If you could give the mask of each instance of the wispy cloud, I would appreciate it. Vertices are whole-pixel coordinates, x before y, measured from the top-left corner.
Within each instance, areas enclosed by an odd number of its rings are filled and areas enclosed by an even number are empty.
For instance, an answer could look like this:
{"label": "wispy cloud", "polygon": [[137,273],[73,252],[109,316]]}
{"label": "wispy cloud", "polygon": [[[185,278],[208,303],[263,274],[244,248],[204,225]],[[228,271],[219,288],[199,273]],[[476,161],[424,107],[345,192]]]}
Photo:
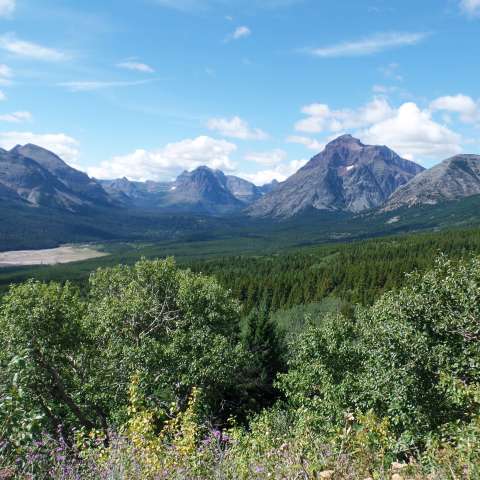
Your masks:
{"label": "wispy cloud", "polygon": [[0,89],[0,101],[3,101],[7,99],[6,94],[2,91]]}
{"label": "wispy cloud", "polygon": [[0,17],[10,17],[13,13],[16,7],[16,0],[0,0]]}
{"label": "wispy cloud", "polygon": [[462,11],[468,15],[473,16],[479,16],[480,14],[480,0],[461,0],[460,3],[460,7]]}
{"label": "wispy cloud", "polygon": [[15,112],[7,114],[0,114],[0,122],[18,123],[31,121],[33,117],[31,113],[27,111],[18,111],[20,112]]}
{"label": "wispy cloud", "polygon": [[10,33],[0,36],[0,49],[1,49],[13,55],[31,58],[36,60],[49,61],[63,61],[69,58],[67,54],[58,50],[35,43],[19,39],[13,34]]}
{"label": "wispy cloud", "polygon": [[75,81],[63,82],[56,84],[59,86],[64,87],[73,92],[79,92],[92,91],[111,88],[120,87],[127,87],[141,85],[146,84],[151,82],[153,80],[141,80],[137,81]]}
{"label": "wispy cloud", "polygon": [[155,72],[154,68],[144,63],[139,62],[132,60],[126,60],[128,61],[124,61],[117,64],[117,67],[129,70],[136,71],[144,73],[153,73]]}
{"label": "wispy cloud", "polygon": [[4,64],[0,64],[0,85],[10,85],[12,81],[13,73],[10,67]]}
{"label": "wispy cloud", "polygon": [[232,7],[232,5],[248,7],[249,9],[256,8],[268,9],[286,7],[301,3],[305,0],[155,0],[155,3],[161,6],[178,10],[188,13],[208,10],[212,8],[225,7]]}
{"label": "wispy cloud", "polygon": [[210,130],[215,131],[226,137],[235,138],[245,140],[264,140],[268,138],[268,134],[261,129],[253,128],[244,120],[237,116],[230,118],[212,118],[207,122],[207,126]]}
{"label": "wispy cloud", "polygon": [[232,40],[237,40],[246,37],[250,36],[252,32],[251,31],[249,27],[245,26],[240,26],[235,29],[235,30],[231,35]]}
{"label": "wispy cloud", "polygon": [[392,32],[388,33],[380,33],[361,39],[355,41],[345,42],[317,48],[309,48],[302,50],[314,56],[322,58],[349,57],[352,56],[361,56],[370,55],[394,48],[399,47],[416,45],[425,39],[429,34],[425,32]]}

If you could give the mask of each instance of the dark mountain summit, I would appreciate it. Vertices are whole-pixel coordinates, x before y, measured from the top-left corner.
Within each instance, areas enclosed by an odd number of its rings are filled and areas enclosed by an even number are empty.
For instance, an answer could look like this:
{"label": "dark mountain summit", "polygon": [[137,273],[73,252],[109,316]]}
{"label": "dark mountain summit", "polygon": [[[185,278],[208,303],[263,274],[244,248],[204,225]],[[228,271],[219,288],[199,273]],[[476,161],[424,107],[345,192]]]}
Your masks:
{"label": "dark mountain summit", "polygon": [[33,160],[58,179],[67,188],[73,193],[93,202],[96,204],[110,204],[111,200],[108,195],[102,187],[96,180],[92,179],[86,174],[71,167],[55,154],[41,147],[32,144],[28,144],[24,146],[17,146],[11,150],[11,154],[16,154]]}
{"label": "dark mountain summit", "polygon": [[100,185],[85,174],[70,167],[57,156],[49,151],[34,145],[18,146],[9,151],[4,150],[0,151],[0,199],[9,201],[14,200],[34,206],[53,207],[73,211],[86,206],[111,205],[112,201]]}
{"label": "dark mountain summit", "polygon": [[480,194],[480,156],[476,155],[458,155],[448,159],[428,170],[426,170],[414,178],[407,184],[399,188],[391,197],[385,206],[385,210],[393,210],[405,206],[409,207],[421,204],[428,204],[432,205],[445,201],[457,200],[466,197]]}
{"label": "dark mountain summit", "polygon": [[230,212],[236,210],[240,210],[257,200],[276,186],[277,182],[259,187],[248,181],[239,177],[225,174],[219,170],[214,170],[202,165],[191,172],[185,171],[172,182],[135,182],[124,178],[113,180],[100,180],[101,184],[110,195],[124,205],[148,208],[164,208],[185,211],[190,209],[195,212],[212,213]]}
{"label": "dark mountain summit", "polygon": [[375,146],[365,145],[350,135],[344,135],[329,143],[322,152],[311,159],[304,167],[250,207],[248,213],[253,216],[289,217],[311,208],[321,210],[359,212],[381,206],[398,187],[405,184],[424,169],[415,163],[404,159],[385,146]]}
{"label": "dark mountain summit", "polygon": [[186,171],[179,176],[170,189],[166,198],[166,206],[184,209],[186,208],[197,212],[210,213],[223,213],[241,209],[243,204],[227,187],[227,178],[221,171],[202,166],[191,172]]}

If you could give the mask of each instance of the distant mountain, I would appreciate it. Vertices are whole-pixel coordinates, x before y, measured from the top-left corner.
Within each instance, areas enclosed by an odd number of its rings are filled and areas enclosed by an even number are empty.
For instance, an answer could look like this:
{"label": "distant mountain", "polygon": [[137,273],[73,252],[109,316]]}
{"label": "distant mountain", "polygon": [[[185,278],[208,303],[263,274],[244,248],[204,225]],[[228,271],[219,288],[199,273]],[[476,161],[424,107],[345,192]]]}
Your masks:
{"label": "distant mountain", "polygon": [[32,144],[28,144],[24,146],[17,146],[11,150],[11,154],[21,156],[33,160],[57,179],[71,192],[85,200],[90,201],[97,205],[108,205],[112,203],[111,199],[99,183],[95,180],[91,179],[88,175],[69,166],[59,157],[55,154],[41,147]]}
{"label": "distant mountain", "polygon": [[0,152],[0,199],[7,200],[18,200],[33,206],[40,206],[74,210],[91,203],[90,199],[76,193],[47,169],[34,160],[21,154],[18,148],[12,150]]}
{"label": "distant mountain", "polygon": [[191,210],[196,213],[224,213],[242,209],[260,198],[266,193],[274,189],[278,182],[274,181],[270,184],[259,187],[242,178],[230,175],[225,175],[222,171],[211,169],[205,166],[201,166],[191,172],[185,171],[172,182],[134,182],[125,178],[113,180],[100,180],[99,182],[112,198],[125,205],[146,208],[160,208],[183,211]]}
{"label": "distant mountain", "polygon": [[314,157],[300,170],[252,205],[247,211],[252,216],[286,218],[311,209],[332,211],[359,212],[380,207],[397,188],[405,184],[418,174],[424,170],[420,165],[402,158],[385,146],[375,146],[365,145],[350,135],[343,135],[328,144],[322,152]]}
{"label": "distant mountain", "polygon": [[185,171],[179,176],[171,187],[165,198],[165,207],[170,209],[187,210],[202,213],[227,213],[237,210],[241,210],[244,205],[227,187],[228,179],[221,171],[202,166],[190,172]]}
{"label": "distant mountain", "polygon": [[384,210],[394,210],[405,206],[409,207],[417,205],[433,205],[441,202],[459,199],[480,194],[480,155],[458,155],[444,161],[430,169],[426,170],[415,177],[409,182],[395,191],[386,204]]}
{"label": "distant mountain", "polygon": [[165,201],[165,197],[173,184],[172,182],[159,182],[149,181],[145,182],[131,181],[124,177],[119,179],[111,180],[99,180],[99,182],[109,195],[116,201],[124,206],[132,207],[145,208],[149,209],[161,207]]}

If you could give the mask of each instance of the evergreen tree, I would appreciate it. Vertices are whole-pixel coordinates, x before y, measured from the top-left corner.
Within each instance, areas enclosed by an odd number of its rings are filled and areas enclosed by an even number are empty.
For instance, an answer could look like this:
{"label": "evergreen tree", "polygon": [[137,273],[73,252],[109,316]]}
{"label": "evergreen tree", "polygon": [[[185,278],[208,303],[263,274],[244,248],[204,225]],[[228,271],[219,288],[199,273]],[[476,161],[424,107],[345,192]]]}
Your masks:
{"label": "evergreen tree", "polygon": [[270,312],[266,305],[262,304],[260,307],[252,310],[245,320],[245,327],[243,335],[243,343],[246,350],[250,352],[252,361],[251,363],[249,393],[254,408],[263,407],[272,403],[277,394],[273,384],[275,380],[277,373],[283,370],[282,352],[281,341],[274,325],[270,319]]}

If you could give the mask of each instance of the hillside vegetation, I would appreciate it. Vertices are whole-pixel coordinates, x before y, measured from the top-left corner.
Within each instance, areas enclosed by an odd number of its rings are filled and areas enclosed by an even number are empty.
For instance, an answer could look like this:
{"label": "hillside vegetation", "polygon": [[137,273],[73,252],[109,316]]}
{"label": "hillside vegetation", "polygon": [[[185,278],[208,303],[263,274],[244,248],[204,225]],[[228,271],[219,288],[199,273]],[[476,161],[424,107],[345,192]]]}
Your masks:
{"label": "hillside vegetation", "polygon": [[176,267],[174,260],[141,261],[133,265],[100,269],[91,275],[84,296],[75,285],[29,281],[12,287],[2,300],[0,314],[0,457],[2,478],[106,479],[317,478],[385,478],[474,479],[480,476],[480,259],[472,256],[455,261],[439,255],[429,271],[409,275],[401,289],[385,293],[370,306],[358,306],[352,311],[307,318],[295,336],[286,336],[270,321],[267,304],[260,302],[245,318],[240,303],[216,279]]}

